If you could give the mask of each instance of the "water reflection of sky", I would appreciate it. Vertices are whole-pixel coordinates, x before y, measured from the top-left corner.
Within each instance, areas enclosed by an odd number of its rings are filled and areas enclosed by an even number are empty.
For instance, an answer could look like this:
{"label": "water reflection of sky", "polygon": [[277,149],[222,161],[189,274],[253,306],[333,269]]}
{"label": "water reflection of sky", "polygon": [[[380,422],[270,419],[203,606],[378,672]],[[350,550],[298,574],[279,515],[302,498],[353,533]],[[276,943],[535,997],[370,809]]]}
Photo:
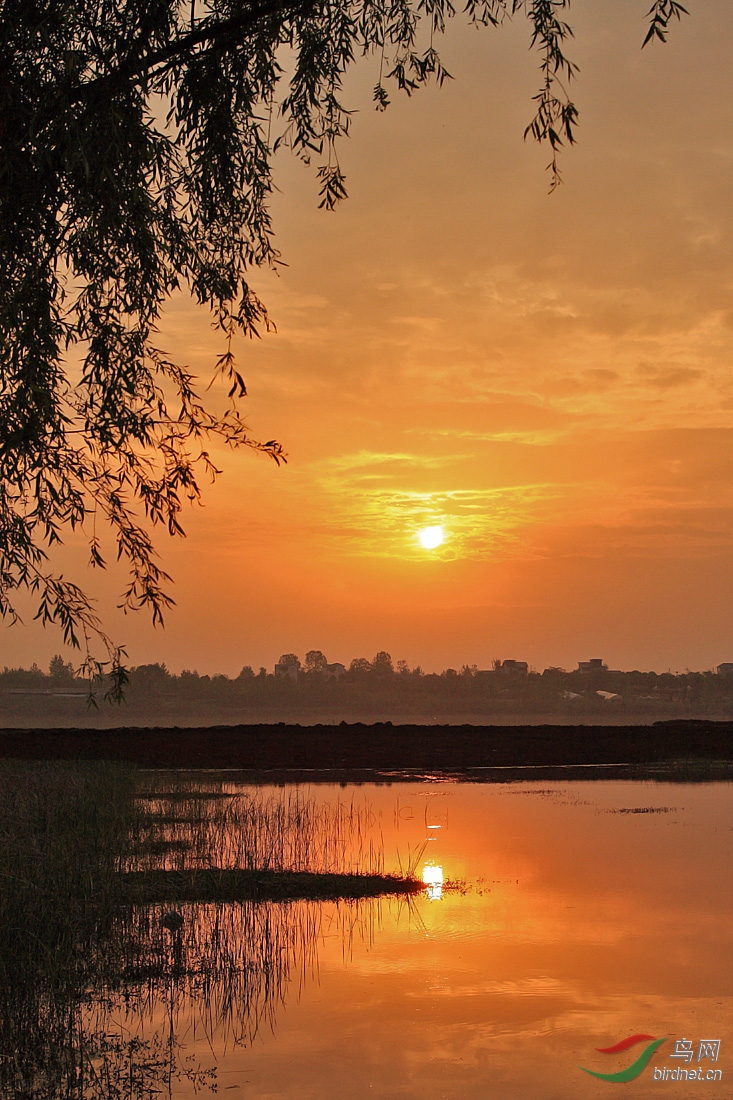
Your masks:
{"label": "water reflection of sky", "polygon": [[[387,870],[412,863],[427,888],[415,902],[381,901],[348,925],[348,906],[324,905],[317,964],[293,972],[284,1006],[279,1009],[272,1029],[262,1029],[250,1046],[233,1046],[214,1036],[209,1055],[203,1038],[191,1050],[219,1061],[219,1091],[259,1098],[384,1098],[405,1100],[602,1097],[619,1087],[581,1074],[578,1064],[610,1073],[628,1065],[638,1051],[606,1056],[594,1050],[638,1032],[670,1037],[636,1083],[624,1086],[636,1099],[686,1086],[651,1081],[653,1065],[675,1066],[669,1058],[674,1038],[721,1038],[722,1083],[695,1082],[695,1096],[727,1100],[733,1068],[733,1037],[730,1026],[732,941],[731,868],[733,786],[640,782],[547,783],[499,785],[455,784],[365,786],[354,793],[374,806],[373,836],[382,836]],[[318,798],[352,797],[348,790],[312,788]]]}

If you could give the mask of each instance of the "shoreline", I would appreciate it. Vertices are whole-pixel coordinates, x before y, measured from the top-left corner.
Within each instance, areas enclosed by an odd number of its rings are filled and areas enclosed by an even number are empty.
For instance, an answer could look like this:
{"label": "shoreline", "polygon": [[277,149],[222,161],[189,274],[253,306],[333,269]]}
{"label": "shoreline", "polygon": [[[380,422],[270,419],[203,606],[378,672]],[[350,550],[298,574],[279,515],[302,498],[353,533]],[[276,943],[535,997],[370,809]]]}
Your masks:
{"label": "shoreline", "polygon": [[733,721],[675,720],[646,725],[425,725],[380,723],[327,725],[271,724],[195,727],[120,727],[112,729],[0,729],[0,759],[75,760],[103,759],[124,761],[147,768],[232,769],[263,773],[300,773],[325,772],[332,776],[363,771],[389,773],[437,771],[450,774],[508,769],[581,768],[604,765],[625,770],[674,762],[733,762]]}
{"label": "shoreline", "polygon": [[119,873],[116,880],[123,904],[135,904],[199,902],[280,901],[303,900],[343,900],[387,896],[404,896],[422,892],[426,885],[414,877],[385,874],[355,873],[331,873],[208,868],[183,871],[155,870]]}
{"label": "shoreline", "polygon": [[39,732],[48,730],[93,731],[123,729],[201,729],[215,727],[296,725],[303,726],[374,726],[386,723],[426,727],[487,726],[531,726],[646,727],[670,721],[733,722],[733,714],[721,712],[686,712],[657,710],[653,712],[610,711],[608,706],[600,710],[573,713],[520,709],[464,710],[429,712],[401,711],[389,708],[371,711],[316,708],[312,709],[226,710],[213,707],[146,710],[139,711],[127,705],[123,712],[111,707],[87,708],[85,695],[81,714],[37,713],[0,707],[0,731],[21,729]]}

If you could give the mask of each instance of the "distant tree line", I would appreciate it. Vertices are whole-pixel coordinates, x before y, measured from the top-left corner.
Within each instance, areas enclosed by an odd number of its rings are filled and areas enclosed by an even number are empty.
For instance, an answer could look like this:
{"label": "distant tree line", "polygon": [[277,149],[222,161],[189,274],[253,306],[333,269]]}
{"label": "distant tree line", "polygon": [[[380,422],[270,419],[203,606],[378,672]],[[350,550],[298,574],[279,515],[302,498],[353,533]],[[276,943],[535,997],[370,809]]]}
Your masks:
{"label": "distant tree line", "polygon": [[[173,675],[162,662],[132,667],[124,705],[131,710],[144,707],[153,709],[206,708],[222,712],[283,713],[294,716],[318,712],[420,714],[595,714],[733,714],[733,671],[668,673],[608,670],[605,666],[571,671],[551,667],[541,672],[515,670],[522,663],[494,661],[490,670],[464,664],[460,670],[449,668],[440,673],[427,673],[381,650],[371,659],[357,656],[348,663],[330,663],[320,650],[310,650],[302,662],[296,654],[283,654],[272,672],[261,666],[258,671],[246,664],[234,679],[222,674],[208,676],[189,669]],[[34,663],[29,669],[5,667],[0,674],[0,699],[34,695],[85,695],[87,684],[76,676],[72,665],[56,655],[45,673]]]}

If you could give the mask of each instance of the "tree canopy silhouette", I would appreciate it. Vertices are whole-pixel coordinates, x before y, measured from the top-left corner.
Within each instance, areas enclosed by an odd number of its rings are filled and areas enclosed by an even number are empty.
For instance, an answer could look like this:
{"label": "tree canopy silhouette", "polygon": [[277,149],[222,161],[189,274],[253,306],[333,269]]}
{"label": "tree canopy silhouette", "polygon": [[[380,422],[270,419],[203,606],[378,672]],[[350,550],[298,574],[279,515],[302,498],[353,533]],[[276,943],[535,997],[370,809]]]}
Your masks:
{"label": "tree canopy silhouette", "polygon": [[[182,505],[199,497],[201,470],[216,474],[208,449],[212,440],[265,453],[278,463],[285,459],[279,442],[253,440],[241,416],[245,383],[232,354],[232,336],[269,327],[268,314],[248,282],[251,269],[277,262],[268,207],[272,153],[281,144],[312,165],[320,183],[320,206],[330,210],[347,194],[336,147],[349,130],[349,112],[341,100],[343,74],[359,55],[375,55],[377,109],[388,107],[390,87],[409,94],[433,78],[441,84],[448,75],[433,44],[455,12],[449,0],[116,0],[0,0],[0,612],[17,619],[16,593],[28,589],[37,599],[37,619],[60,624],[67,642],[85,645],[87,671],[99,672],[105,663],[92,657],[94,636],[106,642],[108,667],[120,674],[120,653],[105,636],[85,591],[52,569],[48,552],[68,528],[83,530],[93,566],[104,567],[101,530],[111,528],[118,558],[127,563],[130,577],[120,605],[125,609],[148,608],[158,623],[171,602],[150,534],[158,524],[180,535]],[[576,69],[564,51],[572,31],[562,16],[570,0],[465,0],[464,14],[474,23],[497,27],[507,16],[527,16],[531,45],[539,52],[540,84],[527,134],[549,145],[552,184],[558,181],[557,150],[572,139],[578,113],[565,88]],[[188,368],[171,361],[156,341],[156,326],[168,296],[181,287],[212,312],[224,344],[215,370],[228,384],[229,407],[222,416],[206,405]],[[654,0],[647,37],[664,39],[669,23],[685,10],[676,0]]]}

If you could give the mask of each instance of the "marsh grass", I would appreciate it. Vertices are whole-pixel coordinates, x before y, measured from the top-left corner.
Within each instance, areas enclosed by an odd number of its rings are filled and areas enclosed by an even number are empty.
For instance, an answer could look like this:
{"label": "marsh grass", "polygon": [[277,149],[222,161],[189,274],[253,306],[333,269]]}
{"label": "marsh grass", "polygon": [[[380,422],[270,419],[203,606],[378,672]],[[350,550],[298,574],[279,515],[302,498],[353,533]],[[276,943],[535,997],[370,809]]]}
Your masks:
{"label": "marsh grass", "polygon": [[[382,848],[371,840],[375,823],[367,807],[350,803],[318,804],[301,791],[253,792],[219,782],[166,781],[165,786],[125,765],[101,762],[73,763],[3,761],[0,765],[0,1096],[5,1100],[142,1100],[170,1089],[173,1079],[184,1077],[196,1088],[213,1083],[211,1070],[180,1061],[176,1032],[179,1014],[197,1012],[202,1027],[228,1033],[235,1042],[249,1042],[265,1020],[270,1025],[290,983],[314,967],[324,911],[320,903],[295,901],[210,903],[207,878],[257,872],[263,875],[376,875],[383,870]],[[167,875],[171,871],[200,882],[178,905],[183,927],[173,933],[161,924],[167,905],[131,902],[124,888],[125,874]],[[344,942],[374,921],[375,903],[344,902],[329,906],[329,920],[341,926]],[[334,896],[332,883],[322,896]]]}
{"label": "marsh grass", "polygon": [[416,882],[417,869],[423,857],[428,845],[428,841],[424,841],[413,850],[408,843],[406,856],[404,862],[400,850],[397,851],[397,858],[399,870],[399,877],[404,880]]}
{"label": "marsh grass", "polygon": [[[308,872],[322,874],[383,874],[383,848],[373,840],[374,817],[368,806],[352,802],[319,803],[298,788],[269,793],[222,783],[194,788],[189,780],[181,780],[180,788],[157,793],[153,786],[139,791],[139,824],[138,847],[124,870],[164,869],[181,871],[200,867],[268,871]],[[155,855],[145,854],[145,846],[152,846]],[[169,851],[159,856],[165,844],[171,845]]]}
{"label": "marsh grass", "polygon": [[74,1018],[80,998],[96,975],[101,944],[117,909],[115,871],[135,829],[134,770],[117,764],[2,761],[0,773],[0,1086],[4,1096],[37,1100],[57,1095],[50,1082],[74,1079],[76,1060],[69,1036],[74,1033]]}
{"label": "marsh grass", "polygon": [[0,982],[42,959],[45,973],[60,985],[69,971],[69,960],[77,958],[80,939],[110,918],[116,907],[115,873],[130,849],[138,811],[134,799],[134,770],[119,764],[88,762],[2,762],[0,779]]}

